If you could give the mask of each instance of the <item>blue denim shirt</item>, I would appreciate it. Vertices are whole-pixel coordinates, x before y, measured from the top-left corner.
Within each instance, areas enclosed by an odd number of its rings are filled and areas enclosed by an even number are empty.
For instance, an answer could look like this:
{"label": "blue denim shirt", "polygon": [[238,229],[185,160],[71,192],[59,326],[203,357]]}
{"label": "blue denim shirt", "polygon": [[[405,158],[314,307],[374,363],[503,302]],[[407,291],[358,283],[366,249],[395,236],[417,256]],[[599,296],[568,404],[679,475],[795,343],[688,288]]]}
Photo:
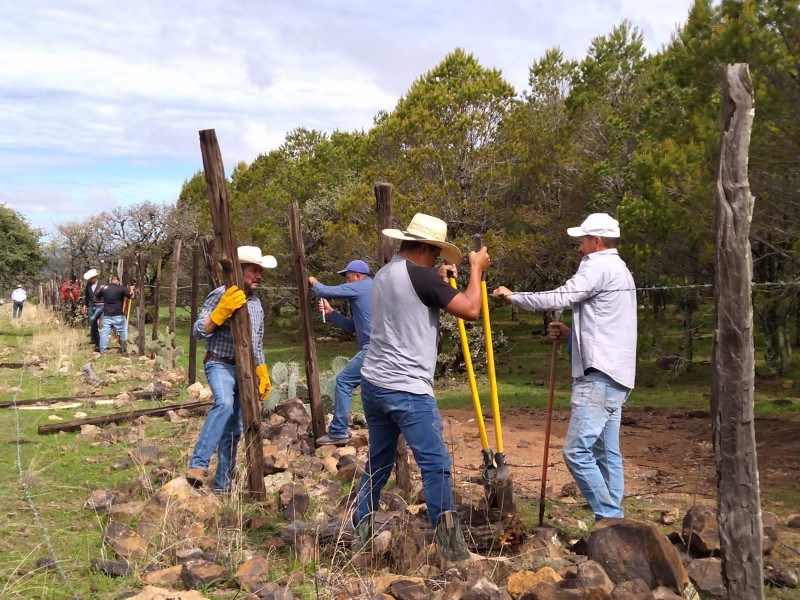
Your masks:
{"label": "blue denim shirt", "polygon": [[329,299],[349,299],[353,318],[346,317],[337,311],[333,311],[330,316],[330,322],[348,332],[356,334],[360,348],[365,349],[369,344],[371,332],[371,302],[370,298],[373,280],[370,276],[356,281],[333,286],[328,286],[317,281],[312,288],[315,294],[319,297]]}
{"label": "blue denim shirt", "polygon": [[600,370],[622,386],[633,389],[635,380],[637,333],[637,309],[635,283],[625,263],[614,248],[591,253],[583,256],[577,272],[562,286],[551,291],[512,293],[510,297],[512,305],[531,311],[543,311],[560,309],[572,305],[571,360],[573,377],[581,377],[586,369],[591,367]]}

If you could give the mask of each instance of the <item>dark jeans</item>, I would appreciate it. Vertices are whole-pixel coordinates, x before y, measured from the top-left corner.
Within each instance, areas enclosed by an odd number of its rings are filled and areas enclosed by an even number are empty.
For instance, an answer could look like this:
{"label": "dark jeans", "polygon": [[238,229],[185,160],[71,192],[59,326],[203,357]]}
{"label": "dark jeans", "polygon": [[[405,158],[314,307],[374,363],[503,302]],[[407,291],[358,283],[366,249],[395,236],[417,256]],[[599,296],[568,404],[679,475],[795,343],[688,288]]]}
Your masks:
{"label": "dark jeans", "polygon": [[99,347],[100,340],[99,331],[99,325],[98,321],[103,311],[103,304],[90,304],[87,308],[87,317],[89,321],[90,329],[90,334],[91,340],[94,345]]}
{"label": "dark jeans", "polygon": [[20,301],[13,301],[12,314],[12,318],[20,318],[23,310],[23,306],[24,302]]}

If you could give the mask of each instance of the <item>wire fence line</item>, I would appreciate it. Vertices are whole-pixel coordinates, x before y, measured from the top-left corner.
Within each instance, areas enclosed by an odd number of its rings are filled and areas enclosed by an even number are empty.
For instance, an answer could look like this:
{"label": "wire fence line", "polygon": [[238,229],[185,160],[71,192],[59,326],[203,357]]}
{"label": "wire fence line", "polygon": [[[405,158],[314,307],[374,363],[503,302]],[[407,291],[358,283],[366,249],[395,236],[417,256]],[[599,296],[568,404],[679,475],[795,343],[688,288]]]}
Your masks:
{"label": "wire fence line", "polygon": [[16,450],[15,460],[18,474],[18,480],[28,505],[43,536],[48,553],[48,558],[54,565],[67,590],[71,593],[73,599],[80,600],[80,597],[64,571],[54,549],[48,528],[44,523],[37,507],[33,500],[31,492],[23,472],[21,452],[22,440],[19,417],[19,410],[16,404],[17,396],[22,386],[24,376],[28,364],[23,361],[23,365],[20,371],[20,381],[12,397],[15,420],[16,438],[15,442]]}
{"label": "wire fence line", "polygon": [[[631,291],[642,292],[714,289],[715,285],[712,283],[702,283],[698,284],[670,285],[659,285],[639,286],[628,288],[590,290],[596,293],[603,292],[626,292]],[[753,289],[772,289],[783,288],[787,289],[791,288],[800,287],[800,281],[792,281],[788,282],[751,282],[749,286]],[[285,290],[296,291],[298,286],[278,286],[260,285],[259,290],[264,292],[272,290]],[[551,290],[535,291],[537,290],[524,291],[520,290],[519,293],[554,293],[556,290]],[[190,290],[192,286],[177,286],[177,290]],[[144,284],[142,287],[153,289],[157,287],[155,284]],[[200,288],[209,289],[209,285],[204,283],[199,285]],[[585,293],[589,290],[576,290],[570,293]],[[160,289],[169,289],[169,286],[160,285]]]}

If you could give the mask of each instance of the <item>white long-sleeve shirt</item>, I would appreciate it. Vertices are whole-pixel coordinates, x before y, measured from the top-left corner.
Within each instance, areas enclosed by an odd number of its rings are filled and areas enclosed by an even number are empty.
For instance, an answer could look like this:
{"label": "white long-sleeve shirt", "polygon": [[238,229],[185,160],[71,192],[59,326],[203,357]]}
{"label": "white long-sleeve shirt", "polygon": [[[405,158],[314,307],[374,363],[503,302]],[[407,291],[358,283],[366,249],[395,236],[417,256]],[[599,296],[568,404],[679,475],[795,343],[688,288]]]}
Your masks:
{"label": "white long-sleeve shirt", "polygon": [[11,300],[15,302],[24,302],[27,298],[27,294],[23,288],[15,288],[11,294]]}
{"label": "white long-sleeve shirt", "polygon": [[635,377],[637,334],[637,307],[635,285],[631,274],[615,248],[594,252],[583,256],[577,272],[564,285],[551,291],[512,293],[510,297],[512,305],[530,311],[544,311],[561,309],[572,305],[573,317],[571,334],[572,350],[572,378],[581,377],[588,368],[594,368],[606,374],[618,383],[630,389],[634,387]]}

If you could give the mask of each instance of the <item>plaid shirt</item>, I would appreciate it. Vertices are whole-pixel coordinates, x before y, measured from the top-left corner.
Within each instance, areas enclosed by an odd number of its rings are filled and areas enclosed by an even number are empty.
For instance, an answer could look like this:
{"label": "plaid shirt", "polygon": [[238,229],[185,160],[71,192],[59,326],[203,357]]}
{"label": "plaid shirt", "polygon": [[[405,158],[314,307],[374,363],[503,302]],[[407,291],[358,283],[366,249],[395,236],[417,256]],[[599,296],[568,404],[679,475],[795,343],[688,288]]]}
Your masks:
{"label": "plaid shirt", "polygon": [[[233,338],[230,320],[215,328],[209,335],[204,332],[204,322],[216,306],[225,289],[223,285],[209,293],[204,301],[199,315],[192,328],[192,334],[197,339],[205,339],[206,350],[220,357],[231,358],[235,357]],[[256,365],[264,363],[263,348],[264,314],[260,299],[255,294],[247,295],[246,304],[250,318],[253,350]]]}

